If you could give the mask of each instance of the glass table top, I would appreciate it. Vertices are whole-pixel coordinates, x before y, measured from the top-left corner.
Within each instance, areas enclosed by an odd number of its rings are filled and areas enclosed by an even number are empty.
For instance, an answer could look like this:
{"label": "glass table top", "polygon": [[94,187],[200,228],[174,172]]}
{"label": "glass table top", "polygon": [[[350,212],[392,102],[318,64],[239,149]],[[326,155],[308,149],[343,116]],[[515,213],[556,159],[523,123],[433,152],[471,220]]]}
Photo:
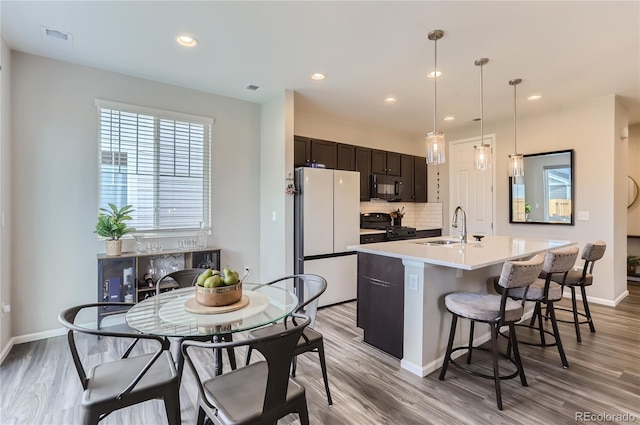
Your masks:
{"label": "glass table top", "polygon": [[278,321],[294,311],[298,304],[298,298],[291,292],[279,287],[247,283],[243,283],[243,295],[247,295],[249,299],[249,304],[241,309],[225,313],[211,314],[196,314],[185,310],[185,302],[195,297],[195,287],[183,288],[163,293],[139,302],[126,313],[126,321],[129,326],[143,333],[167,336],[185,337],[209,335],[218,335],[243,331],[263,326]]}

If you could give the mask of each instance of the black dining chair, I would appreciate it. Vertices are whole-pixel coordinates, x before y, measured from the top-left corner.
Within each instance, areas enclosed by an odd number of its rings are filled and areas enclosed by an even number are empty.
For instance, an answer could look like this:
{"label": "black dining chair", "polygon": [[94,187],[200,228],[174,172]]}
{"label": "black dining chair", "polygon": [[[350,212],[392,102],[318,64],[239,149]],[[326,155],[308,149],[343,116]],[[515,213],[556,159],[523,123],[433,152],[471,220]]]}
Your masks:
{"label": "black dining chair", "polygon": [[[292,361],[291,375],[295,377],[297,366],[297,356],[307,352],[314,352],[318,353],[328,404],[333,405],[329,386],[322,334],[314,329],[315,321],[319,298],[327,288],[327,281],[320,276],[312,274],[300,274],[283,277],[266,283],[266,285],[282,286],[293,291],[298,298],[299,302],[296,312],[302,313],[310,317],[310,325],[306,327],[296,347]],[[270,333],[279,332],[287,327],[287,317],[283,322],[248,332],[249,338],[264,337]],[[250,346],[246,356],[246,366],[250,363],[252,351]]]}
{"label": "black dining chair", "polygon": [[[74,364],[84,390],[81,403],[82,409],[82,424],[87,425],[94,425],[116,410],[150,400],[159,398],[163,399],[169,425],[181,425],[179,397],[180,378],[177,372],[166,341],[162,337],[138,333],[109,331],[105,329],[92,329],[80,326],[74,322],[81,310],[103,308],[125,309],[133,304],[111,302],[79,305],[65,310],[58,317],[59,322],[68,329],[67,337]],[[99,363],[87,372],[83,363],[83,355],[79,352],[76,340],[77,334],[86,334],[104,338],[130,338],[134,341],[124,351],[120,359]],[[158,343],[158,349],[140,355],[130,356],[138,340],[150,340]]]}
{"label": "black dining chair", "polygon": [[[156,296],[162,292],[168,290],[194,286],[199,275],[207,269],[191,268],[172,272],[158,279],[156,286]],[[180,348],[182,341],[186,338],[178,337],[166,337],[170,344],[170,350],[176,363],[177,368],[180,375],[182,374],[184,365],[184,359]],[[227,353],[231,369],[236,369],[237,365],[234,349],[228,348]],[[219,336],[220,340],[227,341],[233,340],[231,334],[224,334]],[[188,338],[201,341],[208,341],[213,339],[209,336]]]}
{"label": "black dining chair", "polygon": [[[285,329],[260,337],[231,342],[222,342],[216,343],[188,340],[182,342],[182,351],[188,365],[195,376],[198,387],[198,400],[197,425],[203,425],[207,418],[216,425],[273,425],[281,418],[291,413],[298,413],[302,425],[309,425],[308,410],[304,386],[289,378],[289,370],[296,346],[310,320],[307,316],[295,314],[291,318],[290,325]],[[217,349],[234,348],[246,345],[260,352],[266,359],[203,381],[194,360],[198,356],[197,349]]]}

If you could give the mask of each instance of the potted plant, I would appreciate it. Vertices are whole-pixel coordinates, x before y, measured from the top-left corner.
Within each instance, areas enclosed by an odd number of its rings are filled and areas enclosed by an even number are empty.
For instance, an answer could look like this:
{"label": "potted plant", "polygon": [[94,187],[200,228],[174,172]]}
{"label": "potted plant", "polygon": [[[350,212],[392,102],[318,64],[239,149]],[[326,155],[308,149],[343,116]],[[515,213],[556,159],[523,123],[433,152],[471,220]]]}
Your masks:
{"label": "potted plant", "polygon": [[106,254],[110,256],[116,256],[122,254],[122,241],[119,239],[125,234],[135,231],[134,228],[127,227],[125,222],[133,218],[129,215],[133,210],[131,205],[127,205],[119,209],[115,204],[109,203],[110,209],[104,208],[100,208],[100,212],[98,216],[95,231],[99,236],[106,238]]}
{"label": "potted plant", "polygon": [[528,220],[528,216],[531,211],[531,207],[530,203],[526,202],[524,205],[525,216],[526,220]]}
{"label": "potted plant", "polygon": [[637,266],[640,265],[640,256],[627,256],[627,271],[628,275],[635,275],[636,273]]}

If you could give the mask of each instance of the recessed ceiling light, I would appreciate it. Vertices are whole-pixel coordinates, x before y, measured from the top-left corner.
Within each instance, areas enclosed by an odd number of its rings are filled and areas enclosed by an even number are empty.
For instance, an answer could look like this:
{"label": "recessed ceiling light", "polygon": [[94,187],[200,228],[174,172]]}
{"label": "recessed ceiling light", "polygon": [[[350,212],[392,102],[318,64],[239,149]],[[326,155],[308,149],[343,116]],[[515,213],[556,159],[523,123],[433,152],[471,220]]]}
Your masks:
{"label": "recessed ceiling light", "polygon": [[532,101],[536,101],[542,98],[542,95],[538,93],[533,93],[528,96],[527,100]]}
{"label": "recessed ceiling light", "polygon": [[392,96],[389,96],[384,99],[385,104],[386,103],[389,104],[393,104],[397,102],[397,98]]}
{"label": "recessed ceiling light", "polygon": [[446,121],[451,121],[455,120],[455,117],[450,115],[448,115],[443,118],[445,122]]}
{"label": "recessed ceiling light", "polygon": [[324,80],[326,77],[327,76],[321,73],[312,73],[310,77],[311,79],[319,81],[320,80]]}
{"label": "recessed ceiling light", "polygon": [[185,35],[181,35],[176,38],[176,40],[180,45],[188,47],[193,47],[197,45],[198,45],[198,40],[193,37],[194,36]]}
{"label": "recessed ceiling light", "polygon": [[436,78],[441,76],[442,74],[442,72],[440,71],[432,71],[426,75],[428,76],[426,77],[431,78]]}

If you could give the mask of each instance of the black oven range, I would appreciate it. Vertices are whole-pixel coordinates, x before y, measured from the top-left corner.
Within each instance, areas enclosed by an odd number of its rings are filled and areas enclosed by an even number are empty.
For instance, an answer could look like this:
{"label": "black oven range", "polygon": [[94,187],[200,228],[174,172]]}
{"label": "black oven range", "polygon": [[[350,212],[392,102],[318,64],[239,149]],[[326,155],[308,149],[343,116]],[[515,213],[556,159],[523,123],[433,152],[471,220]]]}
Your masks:
{"label": "black oven range", "polygon": [[[360,215],[360,229],[385,230],[384,237],[382,240],[372,240],[369,242],[392,241],[418,238],[417,237],[416,228],[404,226],[392,226],[392,219],[390,214],[386,213],[364,213]],[[363,240],[361,243],[365,243]]]}

